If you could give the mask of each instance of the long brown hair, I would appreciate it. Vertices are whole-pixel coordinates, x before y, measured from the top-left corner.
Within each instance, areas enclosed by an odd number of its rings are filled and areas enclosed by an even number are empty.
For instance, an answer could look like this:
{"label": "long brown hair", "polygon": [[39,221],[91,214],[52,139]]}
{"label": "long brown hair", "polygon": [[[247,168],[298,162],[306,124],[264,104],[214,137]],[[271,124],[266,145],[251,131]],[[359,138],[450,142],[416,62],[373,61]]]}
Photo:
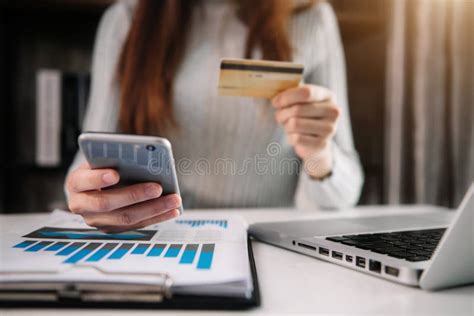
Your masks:
{"label": "long brown hair", "polygon": [[[119,127],[124,132],[140,134],[161,133],[169,127],[175,125],[171,101],[173,93],[173,80],[184,54],[188,30],[193,8],[199,4],[200,0],[139,0],[136,7],[132,24],[123,48],[118,66],[118,77],[120,88],[120,102]],[[244,55],[250,59],[253,48],[257,47],[261,49],[264,59],[270,60],[289,61],[292,56],[292,49],[290,45],[287,30],[288,21],[293,12],[303,10],[311,5],[314,1],[308,1],[304,6],[294,7],[293,1],[287,0],[238,0],[238,17],[249,27]]]}

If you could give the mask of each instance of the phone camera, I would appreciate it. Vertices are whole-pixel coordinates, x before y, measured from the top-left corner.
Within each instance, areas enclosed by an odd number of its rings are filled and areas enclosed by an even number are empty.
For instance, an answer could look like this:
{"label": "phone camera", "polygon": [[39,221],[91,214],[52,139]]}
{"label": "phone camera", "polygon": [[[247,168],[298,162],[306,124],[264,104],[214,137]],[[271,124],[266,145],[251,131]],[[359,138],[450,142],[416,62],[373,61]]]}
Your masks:
{"label": "phone camera", "polygon": [[157,148],[155,146],[151,145],[147,145],[146,148],[148,151],[153,151]]}

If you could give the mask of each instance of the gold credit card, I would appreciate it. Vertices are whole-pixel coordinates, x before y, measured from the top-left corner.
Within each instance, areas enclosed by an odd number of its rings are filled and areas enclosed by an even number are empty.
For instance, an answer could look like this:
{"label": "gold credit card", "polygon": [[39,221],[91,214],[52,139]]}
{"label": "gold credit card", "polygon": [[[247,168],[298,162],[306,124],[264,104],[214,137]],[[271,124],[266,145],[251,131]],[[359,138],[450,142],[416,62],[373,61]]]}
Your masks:
{"label": "gold credit card", "polygon": [[221,61],[218,91],[220,96],[243,96],[265,98],[272,98],[281,92],[288,89],[299,85],[302,79],[304,68],[302,64],[286,62],[281,62],[258,60],[234,59],[224,59]]}

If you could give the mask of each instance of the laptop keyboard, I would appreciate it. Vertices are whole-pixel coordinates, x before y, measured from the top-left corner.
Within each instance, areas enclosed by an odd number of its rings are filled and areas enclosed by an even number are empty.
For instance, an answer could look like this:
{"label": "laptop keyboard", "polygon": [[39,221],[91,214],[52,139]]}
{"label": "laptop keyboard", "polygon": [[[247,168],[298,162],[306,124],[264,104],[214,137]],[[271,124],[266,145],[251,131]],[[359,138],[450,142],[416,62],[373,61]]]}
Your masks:
{"label": "laptop keyboard", "polygon": [[326,240],[336,242],[381,254],[385,254],[389,256],[413,262],[424,261],[429,260],[434,252],[445,230],[444,227],[440,229],[419,230],[411,231],[369,234],[349,235],[327,237]]}

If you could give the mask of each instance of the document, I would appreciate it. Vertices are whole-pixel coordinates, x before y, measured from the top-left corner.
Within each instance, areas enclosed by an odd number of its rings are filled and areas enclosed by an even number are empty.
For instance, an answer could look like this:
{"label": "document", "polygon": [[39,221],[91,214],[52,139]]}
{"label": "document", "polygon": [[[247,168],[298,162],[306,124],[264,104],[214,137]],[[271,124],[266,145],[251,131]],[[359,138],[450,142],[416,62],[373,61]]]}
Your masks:
{"label": "document", "polygon": [[240,216],[210,217],[194,216],[188,213],[176,219],[137,230],[121,233],[106,233],[87,226],[80,216],[57,210],[52,213],[48,221],[38,224],[37,229],[23,232],[19,227],[18,234],[2,235],[0,249],[0,289],[7,289],[34,284],[124,284],[140,286],[150,286],[162,284],[164,275],[172,282],[171,286],[173,293],[194,294],[208,294],[217,293],[221,295],[249,297],[252,291],[252,281],[247,246],[246,224]]}

